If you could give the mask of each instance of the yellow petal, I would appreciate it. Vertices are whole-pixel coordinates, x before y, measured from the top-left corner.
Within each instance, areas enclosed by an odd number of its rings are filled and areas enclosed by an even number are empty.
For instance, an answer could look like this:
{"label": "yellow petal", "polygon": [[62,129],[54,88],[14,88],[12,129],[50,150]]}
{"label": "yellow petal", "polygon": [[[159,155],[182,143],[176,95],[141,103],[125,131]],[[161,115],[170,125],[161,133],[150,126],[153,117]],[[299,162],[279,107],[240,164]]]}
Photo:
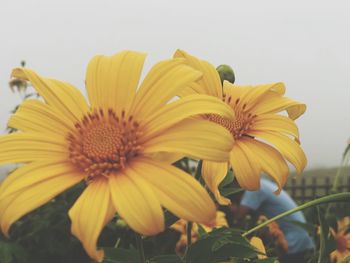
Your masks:
{"label": "yellow petal", "polygon": [[89,184],[87,187],[77,200],[73,206],[69,211],[69,216],[72,222],[71,231],[82,243],[84,248],[90,257],[99,262],[103,261],[104,252],[97,249],[97,240],[103,228],[113,217],[115,213],[115,209],[112,205],[107,180],[103,178],[102,179],[98,179]]}
{"label": "yellow petal", "polygon": [[203,73],[203,77],[197,82],[199,84],[200,90],[198,90],[198,86],[194,88],[198,93],[210,95],[218,98],[222,100],[222,87],[220,77],[217,71],[214,66],[207,62],[208,61],[201,60],[189,54],[182,50],[177,50],[174,55],[175,58],[182,58],[186,59],[186,64]]}
{"label": "yellow petal", "polygon": [[290,118],[294,120],[301,116],[306,110],[306,105],[293,100],[287,97],[282,97],[278,94],[274,92],[267,92],[259,102],[258,104],[257,104],[250,110],[257,115],[271,113],[275,113],[280,112],[286,110]]}
{"label": "yellow petal", "polygon": [[[244,104],[245,111],[249,111],[256,105],[261,103],[262,98],[264,98],[268,92],[277,96],[281,97],[285,91],[285,87],[283,83],[277,83],[269,84],[254,86],[240,86],[234,85],[226,81],[224,83],[224,91],[227,97],[231,96],[231,102],[235,104],[239,107],[243,107]],[[238,100],[238,103],[235,102]]]}
{"label": "yellow petal", "polygon": [[90,62],[87,69],[86,78],[86,85],[90,102],[94,108],[110,108],[116,110],[126,110],[127,112],[133,100],[141,74],[146,55],[147,54],[131,51],[124,51],[111,56],[95,56]]}
{"label": "yellow petal", "polygon": [[44,103],[37,100],[28,99],[23,102],[18,109],[14,115],[12,115],[8,123],[8,126],[22,131],[29,132],[39,132],[57,134],[62,137],[64,137],[74,128],[73,124],[64,115],[54,111],[50,106]]}
{"label": "yellow petal", "polygon": [[248,134],[257,137],[270,143],[274,145],[288,161],[294,165],[298,173],[301,173],[304,169],[307,163],[307,160],[305,154],[298,143],[287,136],[276,132],[268,131],[261,132],[253,131]]}
{"label": "yellow petal", "polygon": [[158,152],[146,155],[147,156],[148,156],[152,159],[163,162],[167,162],[167,163],[171,164],[185,157],[183,154],[174,153],[164,152]]}
{"label": "yellow petal", "polygon": [[198,94],[204,94],[208,95],[203,89],[201,85],[197,82],[193,82],[188,84],[185,89],[180,90],[177,94],[178,97],[184,97],[189,95]]}
{"label": "yellow petal", "polygon": [[57,158],[61,159],[68,156],[68,150],[67,143],[64,137],[57,136],[53,137],[48,135],[35,133],[14,133],[12,134],[0,136],[0,164],[13,163],[28,162],[37,160],[48,159],[53,160]]}
{"label": "yellow petal", "polygon": [[249,90],[243,98],[241,98],[242,102],[246,103],[247,105],[248,106],[244,109],[248,111],[261,101],[261,98],[265,96],[265,94],[269,92],[275,94],[277,95],[275,96],[282,96],[285,92],[285,87],[283,83],[274,83],[272,84],[267,84],[255,86],[250,89]]}
{"label": "yellow petal", "polygon": [[346,217],[341,218],[343,219],[337,220],[338,229],[337,227],[338,231],[340,230],[343,230],[347,228],[350,224],[350,217],[348,216],[344,216]]}
{"label": "yellow petal", "polygon": [[257,191],[260,187],[260,180],[261,168],[260,163],[256,161],[256,157],[250,155],[241,148],[239,141],[237,141],[231,151],[230,156],[230,162],[236,178],[240,186],[244,189],[252,191]]}
{"label": "yellow petal", "polygon": [[271,176],[278,186],[278,190],[276,190],[276,193],[279,193],[282,189],[286,182],[288,177],[289,169],[287,164],[283,157],[277,150],[270,146],[262,142],[253,139],[247,138],[240,138],[239,144],[242,150],[249,156],[254,156],[254,160],[260,164],[262,171]]}
{"label": "yellow petal", "polygon": [[[17,178],[16,183],[12,182],[10,187],[14,187],[10,191],[16,188],[20,190],[4,197],[0,199],[0,221],[2,232],[7,236],[10,227],[13,223],[24,215],[46,203],[59,194],[77,183],[82,179],[81,175],[73,172],[53,174],[54,171],[47,171],[50,176],[44,177],[39,180],[34,184],[27,187],[24,187],[18,180],[22,179],[27,181],[24,174],[23,178]],[[2,191],[4,191],[2,186]]]}
{"label": "yellow petal", "polygon": [[57,80],[45,78],[40,76],[33,71],[29,69],[23,68],[17,68],[12,71],[12,76],[17,78],[30,81],[34,87],[47,103],[57,110],[63,114],[70,120],[74,123],[77,121],[79,121],[88,110],[88,106],[84,98],[79,90],[67,83],[62,82]]}
{"label": "yellow petal", "polygon": [[133,230],[144,235],[156,235],[164,230],[164,215],[159,200],[156,196],[153,189],[138,171],[135,171],[131,168],[126,168],[123,172],[110,177],[109,180],[109,186],[113,202],[119,214]]}
{"label": "yellow petal", "polygon": [[254,130],[263,131],[267,130],[285,133],[285,134],[293,136],[296,138],[299,138],[299,132],[298,128],[294,122],[294,121],[287,117],[274,114],[263,114],[255,117],[252,125],[250,129]]}
{"label": "yellow petal", "polygon": [[211,223],[215,218],[215,205],[208,194],[198,181],[188,174],[168,164],[144,158],[140,158],[140,161],[136,162],[135,163],[132,168],[150,184],[154,190],[162,205],[167,209],[179,217],[190,221],[202,223]]}
{"label": "yellow petal", "polygon": [[179,153],[197,159],[199,159],[222,162],[227,161],[229,157],[229,152],[233,144],[233,137],[226,129],[221,126],[211,122],[203,120],[191,119],[187,119],[171,127],[163,133],[147,141],[143,145],[144,153],[169,152]]}
{"label": "yellow petal", "polygon": [[[242,101],[241,98],[245,97],[248,92],[254,87],[250,86],[241,86],[235,85],[225,80],[223,83],[223,91],[225,95],[225,101],[232,106],[237,105]],[[231,96],[230,102],[228,102],[228,100]]]}
{"label": "yellow petal", "polygon": [[258,256],[259,259],[263,259],[267,258],[266,255],[266,251],[264,245],[262,241],[259,237],[253,236],[250,241],[250,244],[254,247],[255,247],[258,253],[259,253]]}
{"label": "yellow petal", "polygon": [[195,81],[201,77],[201,73],[185,65],[184,64],[184,60],[180,59],[174,59],[161,62],[157,64],[152,68],[143,81],[136,95],[131,112],[141,120],[154,113],[167,103],[170,99],[176,96],[180,90],[184,89],[188,84]]}
{"label": "yellow petal", "polygon": [[218,114],[228,119],[234,119],[234,112],[231,107],[214,97],[205,95],[190,95],[167,105],[147,118],[143,124],[145,131],[143,137],[152,136],[157,134],[165,129],[178,122],[189,117],[200,114],[211,113]]}
{"label": "yellow petal", "polygon": [[228,163],[226,162],[219,162],[203,161],[202,168],[202,176],[206,184],[210,190],[214,195],[219,204],[223,205],[227,205],[231,203],[229,199],[222,196],[220,193],[218,188],[220,183],[222,182],[226,175],[228,170]]}
{"label": "yellow petal", "polygon": [[[13,171],[10,175],[5,178],[0,187],[0,199],[2,199],[17,192],[20,192],[27,188],[31,187],[43,181],[52,179],[61,175],[71,174],[75,177],[80,174],[73,165],[67,160],[57,160],[53,161],[47,160],[42,160],[25,165]],[[81,180],[85,176],[81,173]]]}

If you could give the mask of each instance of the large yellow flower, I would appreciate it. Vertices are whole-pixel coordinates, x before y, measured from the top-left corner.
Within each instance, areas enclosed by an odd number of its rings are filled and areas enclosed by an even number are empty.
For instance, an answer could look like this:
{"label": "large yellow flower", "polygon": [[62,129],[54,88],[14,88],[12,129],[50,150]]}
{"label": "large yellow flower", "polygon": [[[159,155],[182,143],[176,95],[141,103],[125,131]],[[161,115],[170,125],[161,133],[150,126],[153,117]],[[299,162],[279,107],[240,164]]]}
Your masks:
{"label": "large yellow flower", "polygon": [[201,73],[185,65],[184,59],[174,59],[160,62],[153,67],[137,89],[146,54],[126,50],[111,57],[97,56],[92,59],[87,68],[86,85],[90,106],[85,100],[81,93],[69,84],[40,76],[30,69],[18,68],[13,71],[12,77],[30,81],[44,100],[26,100],[9,121],[9,126],[18,129],[17,133],[0,136],[0,163],[26,163],[7,177],[0,187],[0,221],[1,229],[7,236],[10,227],[15,221],[27,213],[47,202],[61,192],[83,180],[87,181],[87,187],[75,203],[69,212],[72,223],[72,233],[81,241],[88,254],[97,261],[102,261],[103,251],[97,249],[97,240],[102,229],[113,217],[116,212],[137,232],[147,235],[157,234],[164,229],[163,206],[181,218],[204,223],[211,221],[215,216],[215,206],[208,194],[194,178],[180,170],[155,158],[157,154],[179,154],[212,161],[228,161],[230,148],[233,142],[229,133],[220,126],[208,121],[187,119],[193,115],[208,113],[222,114],[229,119],[230,115],[229,107],[217,99],[209,96],[194,95],[168,103],[172,98],[187,85],[201,77]]}
{"label": "large yellow flower", "polygon": [[[235,141],[230,153],[230,162],[203,161],[202,175],[208,187],[214,194],[220,204],[228,204],[229,200],[220,195],[218,186],[225,176],[231,165],[238,182],[242,188],[249,190],[257,190],[260,186],[260,174],[264,172],[271,176],[277,184],[280,191],[286,181],[289,171],[286,160],[295,166],[298,173],[302,172],[307,162],[305,155],[299,144],[299,132],[294,120],[304,113],[306,106],[284,96],[285,88],[282,83],[254,86],[237,86],[225,81],[222,87],[219,75],[213,66],[207,62],[196,58],[183,51],[179,50],[173,55],[178,58],[186,58],[187,64],[203,73],[203,78],[195,83],[191,83],[188,88],[182,91],[180,95],[185,97],[190,94],[198,93],[211,95],[222,100],[231,107],[231,119],[214,114],[202,115],[204,119],[220,124],[230,132]],[[275,114],[284,110],[288,111],[288,116]]]}

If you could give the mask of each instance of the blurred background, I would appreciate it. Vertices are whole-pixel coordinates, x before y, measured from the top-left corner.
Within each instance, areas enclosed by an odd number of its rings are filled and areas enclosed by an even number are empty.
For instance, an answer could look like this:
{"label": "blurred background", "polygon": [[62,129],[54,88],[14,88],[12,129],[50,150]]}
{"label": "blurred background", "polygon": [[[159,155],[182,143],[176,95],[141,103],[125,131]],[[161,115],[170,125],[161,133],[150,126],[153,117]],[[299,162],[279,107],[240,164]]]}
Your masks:
{"label": "blurred background", "polygon": [[287,87],[287,95],[308,105],[307,113],[297,121],[300,128],[302,145],[307,154],[309,162],[308,169],[333,167],[338,165],[350,134],[350,37],[348,33],[350,26],[349,1],[296,0],[287,2],[274,0],[256,1],[234,1],[230,0],[212,1],[163,1],[159,0],[137,1],[102,0],[98,1],[77,0],[73,1],[64,0],[56,1],[34,0],[19,1],[1,0],[0,5],[0,95],[0,133],[5,133],[6,125],[10,112],[21,100],[20,96],[11,92],[8,85],[11,69],[20,65],[20,60],[25,60],[28,68],[33,68],[42,75],[52,77],[69,82],[83,90],[86,65],[91,57],[98,53],[111,54],[127,48],[149,53],[145,71],[158,60],[169,58],[177,48],[183,49],[216,65],[226,63],[234,68],[236,75],[236,84],[259,84],[283,81]]}

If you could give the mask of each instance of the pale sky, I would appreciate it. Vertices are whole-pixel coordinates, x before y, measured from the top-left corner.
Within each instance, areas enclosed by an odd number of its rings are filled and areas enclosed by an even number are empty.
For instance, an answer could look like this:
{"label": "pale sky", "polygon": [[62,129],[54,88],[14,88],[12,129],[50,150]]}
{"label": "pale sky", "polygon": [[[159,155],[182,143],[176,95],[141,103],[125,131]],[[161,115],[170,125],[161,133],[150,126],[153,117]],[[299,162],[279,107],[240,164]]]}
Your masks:
{"label": "pale sky", "polygon": [[19,95],[11,93],[7,85],[11,69],[19,65],[21,60],[27,60],[27,67],[34,69],[40,74],[69,82],[83,90],[86,64],[94,54],[112,54],[125,49],[140,50],[148,53],[147,69],[158,60],[169,58],[177,48],[183,49],[216,65],[225,63],[232,65],[236,73],[237,84],[260,84],[283,81],[287,87],[287,96],[308,104],[308,111],[297,122],[300,128],[302,146],[305,150],[309,160],[309,168],[331,166],[337,165],[350,135],[350,12],[349,1],[294,0],[290,1],[257,0],[253,1],[242,0],[192,1],[186,0],[168,1],[162,0],[132,1],[36,0],[0,0],[0,131],[4,134],[9,112],[20,100]]}

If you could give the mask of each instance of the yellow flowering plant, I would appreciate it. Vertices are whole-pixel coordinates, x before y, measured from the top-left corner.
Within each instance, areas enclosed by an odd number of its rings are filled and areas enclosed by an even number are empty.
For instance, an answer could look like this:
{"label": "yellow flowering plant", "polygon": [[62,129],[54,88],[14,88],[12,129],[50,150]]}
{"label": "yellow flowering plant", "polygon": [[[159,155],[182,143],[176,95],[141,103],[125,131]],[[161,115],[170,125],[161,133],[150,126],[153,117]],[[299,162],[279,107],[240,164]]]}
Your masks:
{"label": "yellow flowering plant", "polygon": [[[248,190],[258,190],[261,173],[267,173],[277,184],[276,195],[284,187],[289,173],[288,163],[292,164],[300,174],[308,163],[300,144],[300,136],[295,120],[305,113],[306,105],[286,97],[284,83],[250,86],[235,85],[233,71],[226,74],[225,67],[216,67],[179,49],[172,59],[162,61],[153,66],[141,81],[141,77],[146,54],[133,51],[123,51],[111,56],[96,56],[88,63],[85,82],[88,99],[84,98],[80,90],[65,82],[41,76],[34,71],[24,67],[13,69],[10,87],[31,85],[41,98],[26,98],[7,122],[13,133],[0,136],[0,164],[17,164],[16,169],[0,184],[0,227],[2,233],[16,244],[0,236],[0,262],[18,262],[123,262],[138,263],[177,262],[181,263],[224,262],[274,262],[275,258],[266,258],[264,245],[253,233],[276,219],[308,207],[332,201],[347,200],[348,195],[338,194],[311,202],[245,231],[230,228],[223,212],[217,212],[218,205],[229,205],[228,193],[220,193],[220,184],[227,181],[228,171],[232,171],[241,188]],[[62,234],[61,253],[48,255],[48,244],[59,247],[57,241],[37,243],[32,239],[35,234],[45,238]],[[184,254],[175,255],[176,245],[166,249],[169,227],[182,233],[177,246]],[[26,256],[20,257],[20,249],[34,243]],[[55,222],[59,227],[47,226],[43,232],[43,222]],[[2,247],[9,252],[2,258]],[[197,170],[190,168],[198,162]]]}

